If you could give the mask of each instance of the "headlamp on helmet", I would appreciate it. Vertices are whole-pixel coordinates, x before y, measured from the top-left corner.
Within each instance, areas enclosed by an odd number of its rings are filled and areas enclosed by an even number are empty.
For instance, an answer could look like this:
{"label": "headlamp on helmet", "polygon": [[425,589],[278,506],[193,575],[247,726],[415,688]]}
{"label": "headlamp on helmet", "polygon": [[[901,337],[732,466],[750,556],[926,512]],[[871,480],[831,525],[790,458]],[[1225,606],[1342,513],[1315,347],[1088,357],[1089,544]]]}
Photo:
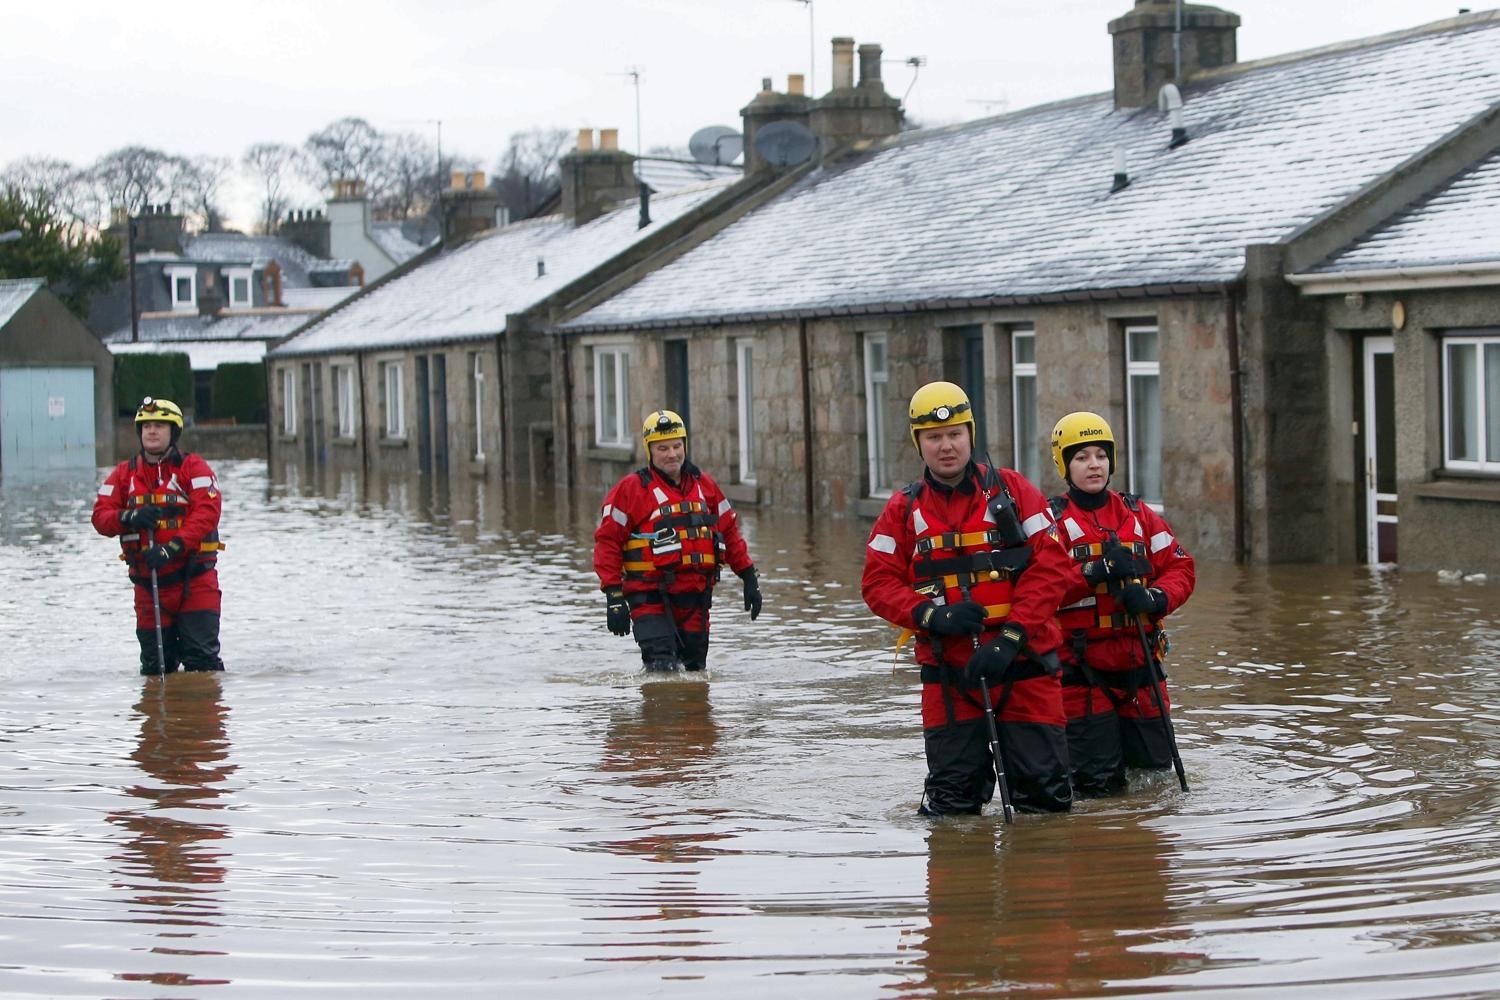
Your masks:
{"label": "headlamp on helmet", "polygon": [[962,388],[952,382],[932,382],[919,388],[912,397],[909,408],[909,417],[912,441],[920,453],[919,432],[923,430],[967,424],[969,428],[971,444],[974,437],[974,421],[971,404],[967,395]]}
{"label": "headlamp on helmet", "polygon": [[687,434],[683,418],[674,411],[663,409],[649,414],[643,423],[642,432],[643,440],[648,449],[654,442],[676,439],[686,439]]}

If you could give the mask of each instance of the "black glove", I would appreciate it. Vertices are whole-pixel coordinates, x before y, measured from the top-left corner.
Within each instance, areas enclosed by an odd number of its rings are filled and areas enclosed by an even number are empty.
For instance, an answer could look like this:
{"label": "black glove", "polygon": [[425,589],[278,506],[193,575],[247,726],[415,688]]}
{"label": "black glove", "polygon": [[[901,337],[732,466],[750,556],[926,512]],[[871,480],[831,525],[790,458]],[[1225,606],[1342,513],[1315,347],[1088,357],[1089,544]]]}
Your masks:
{"label": "black glove", "polygon": [[607,626],[610,632],[618,636],[624,636],[629,634],[631,629],[631,622],[629,606],[621,588],[612,588],[605,591],[607,602]]}
{"label": "black glove", "polygon": [[144,553],[144,561],[150,570],[159,570],[167,564],[181,556],[184,549],[184,544],[180,538],[173,538],[169,542],[153,546]]}
{"label": "black glove", "polygon": [[914,618],[919,627],[933,634],[942,635],[978,635],[982,632],[986,609],[973,600],[965,600],[957,604],[938,606],[931,601],[923,602],[916,610]]}
{"label": "black glove", "polygon": [[1131,550],[1116,541],[1105,545],[1099,558],[1087,561],[1083,566],[1082,573],[1086,581],[1095,585],[1112,580],[1125,580],[1144,575],[1141,563]]}
{"label": "black glove", "polygon": [[1136,615],[1144,614],[1154,616],[1164,615],[1168,608],[1168,600],[1163,591],[1158,588],[1148,588],[1139,583],[1130,583],[1123,589],[1121,597],[1125,609],[1129,614]]}
{"label": "black glove", "polygon": [[965,667],[965,680],[971,686],[978,686],[982,683],[989,687],[1002,681],[1006,672],[1025,644],[1027,636],[1024,628],[1014,623],[1006,623],[995,640],[976,649]]}
{"label": "black glove", "polygon": [[738,574],[742,579],[744,586],[744,610],[748,611],[752,621],[756,620],[762,608],[762,596],[758,584],[758,577],[753,565]]}
{"label": "black glove", "polygon": [[122,528],[136,530],[153,527],[166,516],[166,511],[161,506],[149,504],[124,509],[118,517]]}

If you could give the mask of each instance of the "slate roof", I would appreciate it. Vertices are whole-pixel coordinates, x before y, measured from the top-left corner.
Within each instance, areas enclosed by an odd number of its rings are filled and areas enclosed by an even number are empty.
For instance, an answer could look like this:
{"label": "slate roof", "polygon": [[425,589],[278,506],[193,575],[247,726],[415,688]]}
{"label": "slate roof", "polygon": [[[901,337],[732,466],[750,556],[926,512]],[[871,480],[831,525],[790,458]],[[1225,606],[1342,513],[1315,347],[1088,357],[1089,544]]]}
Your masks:
{"label": "slate roof", "polygon": [[273,259],[281,266],[283,287],[305,287],[311,285],[310,273],[322,271],[348,272],[354,261],[320,259],[290,242],[278,237],[249,235],[234,233],[205,233],[184,238],[182,258],[196,263],[225,264],[244,263],[261,269]]}
{"label": "slate roof", "polygon": [[[559,214],[525,221],[488,232],[440,254],[407,273],[378,284],[272,351],[273,356],[405,346],[494,336],[506,330],[506,315],[522,312],[734,183],[731,178],[651,198],[652,225],[638,229],[638,206],[633,200],[578,228]],[[537,276],[537,260],[545,262],[544,275]]]}
{"label": "slate roof", "polygon": [[426,246],[406,238],[400,222],[389,221],[372,223],[369,234],[373,242],[398,266],[420,253]]}
{"label": "slate roof", "polygon": [[692,161],[687,151],[670,150],[656,155],[677,157],[677,159],[638,159],[635,164],[638,177],[650,187],[655,194],[661,194],[708,181],[723,178],[740,178],[745,174],[742,168],[729,165],[709,165]]}
{"label": "slate roof", "polygon": [[267,344],[264,340],[217,340],[207,341],[116,343],[107,345],[112,354],[161,353],[186,353],[189,358],[190,369],[197,371],[210,371],[225,363],[251,363],[263,360]]}
{"label": "slate roof", "polygon": [[1429,196],[1310,270],[1314,273],[1346,274],[1355,278],[1359,271],[1500,262],[1500,150]]}
{"label": "slate roof", "polygon": [[[1116,112],[1110,94],[1089,96],[947,129],[903,134],[850,161],[813,172],[795,187],[568,325],[573,330],[698,324],[771,316],[883,311],[1077,293],[1083,298],[1116,290],[1223,283],[1240,274],[1246,244],[1279,241],[1500,100],[1500,13],[1484,12],[1402,33],[1219,70],[1183,88],[1189,143],[1171,150],[1169,121],[1154,108]],[[1111,194],[1116,146],[1127,150],[1130,186]]]}
{"label": "slate roof", "polygon": [[46,285],[45,279],[32,278],[30,279],[0,279],[0,327],[6,325],[34,294]]}
{"label": "slate roof", "polygon": [[[211,341],[268,341],[280,339],[307,322],[316,314],[310,311],[270,312],[230,314],[215,317],[187,314],[180,316],[142,316],[139,321],[140,342],[160,342],[177,343]],[[131,344],[132,328],[127,324],[102,338],[112,351],[118,344]]]}

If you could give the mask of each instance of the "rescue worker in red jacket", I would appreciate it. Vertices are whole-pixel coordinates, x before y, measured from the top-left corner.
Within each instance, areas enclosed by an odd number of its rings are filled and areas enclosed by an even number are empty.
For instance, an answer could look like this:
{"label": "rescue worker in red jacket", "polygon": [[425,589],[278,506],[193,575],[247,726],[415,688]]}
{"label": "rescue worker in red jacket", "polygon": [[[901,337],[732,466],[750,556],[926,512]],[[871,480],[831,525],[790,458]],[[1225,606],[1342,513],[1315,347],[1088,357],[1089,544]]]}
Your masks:
{"label": "rescue worker in red jacket", "polygon": [[594,566],[606,599],[607,627],[618,636],[634,633],[646,670],[704,670],[709,643],[709,609],[715,584],[725,563],[743,580],[743,606],[754,622],[763,605],[756,572],[738,525],[737,516],[717,484],[686,458],[687,432],[681,416],[665,408],[648,415],[641,430],[649,464],[621,479],[606,495],[595,535]]}
{"label": "rescue worker in red jacket", "polygon": [[[116,466],[100,488],[92,512],[92,524],[101,535],[119,538],[129,577],[135,588],[136,633],[141,647],[140,673],[148,676],[176,670],[179,664],[189,671],[222,671],[219,641],[221,601],[216,566],[222,500],[214,472],[200,456],[179,451],[177,445],[184,426],[182,410],[172,401],[145,397],[134,418],[141,452]],[[156,571],[161,618],[163,663],[158,663],[151,571]]]}
{"label": "rescue worker in red jacket", "polygon": [[[1107,488],[1114,470],[1115,440],[1107,421],[1093,412],[1072,412],[1059,420],[1052,431],[1051,450],[1057,469],[1069,488],[1050,502],[1064,542],[1074,561],[1072,584],[1058,618],[1062,631],[1063,690],[1075,793],[1088,797],[1117,793],[1126,787],[1126,767],[1164,769],[1172,765],[1171,734],[1151,691],[1153,670],[1143,648],[1140,616],[1146,616],[1146,640],[1158,658],[1163,649],[1162,618],[1186,603],[1195,586],[1195,562],[1176,539],[1167,521],[1137,497]],[[1158,686],[1163,705],[1170,712],[1170,699],[1164,679]]]}
{"label": "rescue worker in red jacket", "polygon": [[967,394],[952,382],[934,382],[920,388],[909,402],[911,437],[925,464],[923,477],[894,494],[874,525],[867,546],[861,592],[871,610],[894,625],[915,632],[922,683],[921,705],[927,773],[922,815],[977,814],[994,793],[996,779],[979,685],[989,687],[1007,781],[1015,809],[1028,812],[1067,811],[1071,806],[1064,713],[1055,652],[1059,639],[1055,617],[1072,572],[1044,496],[1017,472],[974,463],[972,456],[975,423]]}

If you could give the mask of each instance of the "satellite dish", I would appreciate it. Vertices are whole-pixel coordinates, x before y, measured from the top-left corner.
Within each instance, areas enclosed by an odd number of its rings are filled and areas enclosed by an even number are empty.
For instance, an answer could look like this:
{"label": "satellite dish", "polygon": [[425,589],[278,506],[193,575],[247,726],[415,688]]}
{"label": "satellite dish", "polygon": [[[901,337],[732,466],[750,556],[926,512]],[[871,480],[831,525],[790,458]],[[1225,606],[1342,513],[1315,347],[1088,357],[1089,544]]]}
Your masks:
{"label": "satellite dish", "polygon": [[775,121],[758,130],[755,136],[754,145],[761,157],[774,166],[783,167],[799,164],[810,158],[816,147],[816,138],[808,128],[797,122],[789,120]]}
{"label": "satellite dish", "polygon": [[733,163],[743,153],[743,136],[730,127],[719,125],[703,127],[693,134],[688,143],[690,153],[697,162],[708,165],[727,165]]}

